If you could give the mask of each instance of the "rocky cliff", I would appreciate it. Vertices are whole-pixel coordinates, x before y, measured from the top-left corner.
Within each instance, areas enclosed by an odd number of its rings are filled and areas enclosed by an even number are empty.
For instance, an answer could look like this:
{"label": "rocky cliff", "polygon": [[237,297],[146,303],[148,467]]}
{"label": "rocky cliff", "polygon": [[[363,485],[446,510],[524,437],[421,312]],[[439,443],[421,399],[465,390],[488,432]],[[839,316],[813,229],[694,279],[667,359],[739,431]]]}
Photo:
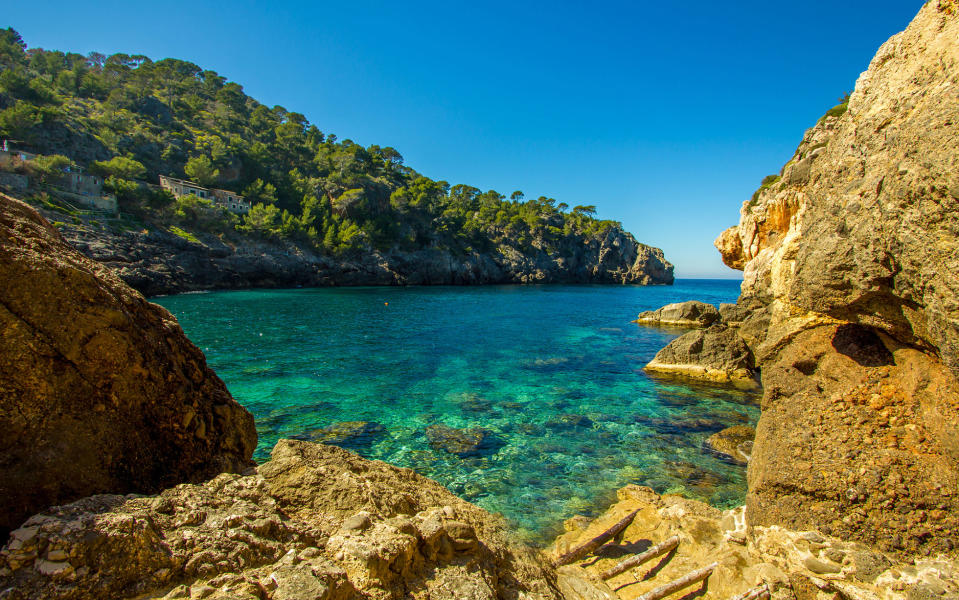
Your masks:
{"label": "rocky cliff", "polygon": [[0,196],[0,377],[0,533],[0,537],[38,510],[95,493],[153,492],[183,481],[200,481],[224,471],[238,471],[249,466],[256,439],[252,416],[233,400],[222,381],[207,367],[203,354],[188,340],[173,317],[164,309],[150,303],[103,266],[79,254],[62,239],[55,229],[24,203]]}
{"label": "rocky cliff", "polygon": [[522,283],[603,283],[670,284],[673,280],[673,266],[665,259],[661,250],[639,243],[628,233],[615,227],[581,244],[571,238],[561,254],[550,254],[543,250],[527,251],[504,242],[489,252],[454,253],[444,249],[374,252],[339,258],[318,254],[308,248],[289,242],[268,243],[254,238],[240,238],[227,242],[214,235],[196,233],[196,242],[184,239],[157,227],[139,231],[120,231],[87,226],[63,225],[61,230],[65,238],[86,255],[114,269],[123,280],[147,296],[200,290],[275,287],[350,285],[444,285]]}
{"label": "rocky cliff", "polygon": [[928,1],[908,28],[885,43],[858,81],[846,108],[838,107],[808,131],[778,180],[769,182],[742,208],[739,225],[723,233],[716,243],[728,266],[745,270],[740,306],[752,310],[739,327],[761,370],[765,391],[749,475],[748,513],[751,524],[814,528],[902,553],[956,552],[959,523],[959,280],[959,42],[959,7],[951,0]]}

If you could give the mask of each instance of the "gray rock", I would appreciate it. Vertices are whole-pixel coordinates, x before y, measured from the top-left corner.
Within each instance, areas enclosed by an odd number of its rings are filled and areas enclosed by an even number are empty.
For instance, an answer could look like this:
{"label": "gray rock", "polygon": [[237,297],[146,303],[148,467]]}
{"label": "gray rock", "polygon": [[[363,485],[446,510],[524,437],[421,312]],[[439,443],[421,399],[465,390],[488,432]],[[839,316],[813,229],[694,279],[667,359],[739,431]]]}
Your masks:
{"label": "gray rock", "polygon": [[731,382],[750,387],[755,387],[752,354],[735,329],[720,325],[715,325],[707,329],[691,331],[674,340],[659,352],[645,368],[647,371],[665,374],[671,374],[718,382]]}
{"label": "gray rock", "polygon": [[63,237],[83,253],[113,269],[129,285],[149,296],[198,290],[341,285],[425,285],[517,283],[600,283],[669,284],[673,283],[673,267],[665,258],[661,250],[638,242],[631,235],[616,226],[596,235],[572,235],[561,252],[551,256],[542,250],[517,247],[512,240],[505,239],[486,252],[459,252],[438,249],[373,251],[341,257],[319,254],[309,247],[281,241],[270,242],[233,232],[229,245],[212,234],[194,232],[201,243],[192,243],[159,228],[152,228],[148,231],[113,231],[68,224],[62,228]]}
{"label": "gray rock", "polygon": [[647,311],[639,314],[634,322],[640,324],[685,327],[706,327],[720,320],[720,313],[713,305],[697,301],[687,301],[679,303],[668,304],[654,311]]}

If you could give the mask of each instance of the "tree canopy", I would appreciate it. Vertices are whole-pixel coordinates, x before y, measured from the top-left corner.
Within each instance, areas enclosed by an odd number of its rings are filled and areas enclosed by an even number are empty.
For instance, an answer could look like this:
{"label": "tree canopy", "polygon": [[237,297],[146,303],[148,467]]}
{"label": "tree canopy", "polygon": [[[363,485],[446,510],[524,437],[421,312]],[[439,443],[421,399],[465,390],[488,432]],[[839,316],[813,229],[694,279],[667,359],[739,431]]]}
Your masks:
{"label": "tree canopy", "polygon": [[[303,115],[280,106],[268,107],[245,94],[241,85],[187,61],[170,58],[156,61],[141,55],[91,53],[87,56],[28,47],[14,29],[0,30],[0,136],[18,139],[44,154],[64,154],[79,165],[104,176],[126,208],[149,217],[274,238],[303,240],[321,251],[336,253],[358,251],[439,247],[460,252],[484,250],[501,241],[558,252],[560,240],[584,240],[620,224],[594,219],[595,206],[578,206],[568,213],[568,205],[545,197],[527,201],[520,190],[508,198],[494,191],[429,179],[406,165],[400,152],[389,146],[363,146],[320,130]],[[238,191],[253,200],[253,210],[242,218],[197,218],[200,213],[213,209],[197,199],[174,203],[172,197],[136,185],[133,180],[155,181],[160,174],[191,179],[201,184]]]}

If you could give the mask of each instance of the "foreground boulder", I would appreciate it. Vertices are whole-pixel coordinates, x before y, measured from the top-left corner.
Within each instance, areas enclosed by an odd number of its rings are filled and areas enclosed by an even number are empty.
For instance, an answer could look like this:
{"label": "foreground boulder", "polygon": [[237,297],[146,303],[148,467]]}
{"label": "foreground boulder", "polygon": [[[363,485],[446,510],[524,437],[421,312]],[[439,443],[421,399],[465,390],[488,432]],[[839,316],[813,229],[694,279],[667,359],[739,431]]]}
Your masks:
{"label": "foreground boulder", "polygon": [[647,311],[639,314],[634,322],[639,324],[650,325],[686,327],[706,327],[720,320],[720,313],[713,305],[697,301],[687,301],[685,302],[669,304],[653,311]]}
{"label": "foreground boulder", "polygon": [[172,314],[149,302],[106,268],[76,252],[62,240],[55,229],[26,204],[0,196],[0,358],[0,539],[28,516],[47,507],[97,493],[155,492],[180,482],[204,480],[221,472],[242,470],[248,466],[257,439],[251,415],[233,400],[222,381],[207,366],[203,354],[186,338]]}
{"label": "foreground boulder", "polygon": [[751,352],[735,329],[721,325],[714,325],[708,329],[691,331],[675,339],[657,353],[653,360],[645,366],[645,371],[669,375],[676,375],[722,383],[731,383],[744,388],[759,387],[754,377],[753,360]]}
{"label": "foreground boulder", "polygon": [[282,439],[273,450],[271,460],[245,476],[223,474],[202,485],[180,485],[153,497],[95,496],[36,515],[13,533],[10,543],[0,552],[0,593],[4,598],[53,599],[160,597],[245,600],[388,599],[412,598],[467,599],[521,598],[540,600],[559,598],[554,585],[555,575],[540,553],[512,539],[499,519],[456,497],[436,483],[412,472],[360,457],[339,447]]}
{"label": "foreground boulder", "polygon": [[739,224],[722,234],[716,244],[728,266],[745,270],[740,305],[751,309],[739,328],[762,370],[764,399],[748,476],[748,516],[751,524],[816,529],[904,556],[956,553],[959,506],[959,281],[959,127],[959,104],[955,100],[955,82],[959,75],[959,5],[951,0],[927,1],[908,28],[885,43],[859,79],[847,105],[836,107],[805,135],[793,158],[742,207]]}

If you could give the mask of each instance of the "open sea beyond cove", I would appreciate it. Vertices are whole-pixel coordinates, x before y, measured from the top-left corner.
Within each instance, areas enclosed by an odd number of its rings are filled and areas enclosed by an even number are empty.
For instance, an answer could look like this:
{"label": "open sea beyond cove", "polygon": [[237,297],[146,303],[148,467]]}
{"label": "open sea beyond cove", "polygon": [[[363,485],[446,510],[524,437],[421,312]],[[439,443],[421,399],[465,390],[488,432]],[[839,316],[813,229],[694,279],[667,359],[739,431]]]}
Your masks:
{"label": "open sea beyond cove", "polygon": [[[648,328],[631,323],[638,313],[669,303],[694,299],[710,303],[735,302],[740,282],[721,280],[678,280],[674,286],[555,285],[463,287],[383,287],[237,291],[181,295],[154,299],[173,312],[237,400],[255,415],[260,439],[255,459],[264,462],[277,439],[288,437],[333,441],[366,457],[410,468],[443,484],[459,496],[506,517],[528,541],[543,543],[556,534],[563,520],[577,514],[594,514],[609,504],[617,489],[629,483],[648,485],[660,493],[675,492],[725,509],[744,502],[745,470],[703,450],[703,441],[712,433],[731,425],[754,424],[759,415],[756,393],[652,377],[641,370],[657,351],[683,331]],[[456,432],[443,427],[480,430]]]}

